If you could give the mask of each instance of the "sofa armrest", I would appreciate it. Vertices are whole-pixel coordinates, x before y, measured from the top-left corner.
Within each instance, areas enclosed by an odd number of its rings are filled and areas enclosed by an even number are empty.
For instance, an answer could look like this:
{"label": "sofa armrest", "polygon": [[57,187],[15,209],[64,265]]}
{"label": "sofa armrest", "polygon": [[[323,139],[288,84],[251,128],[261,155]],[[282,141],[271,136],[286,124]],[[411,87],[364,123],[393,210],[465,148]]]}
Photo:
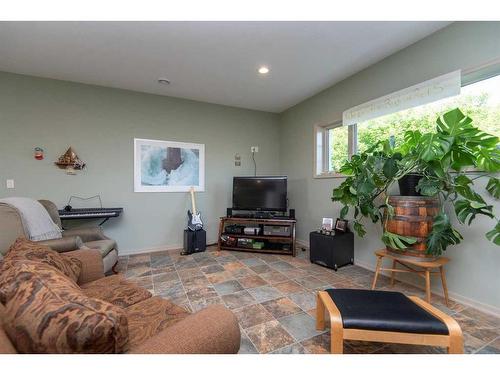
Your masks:
{"label": "sofa armrest", "polygon": [[130,353],[143,354],[160,354],[164,353],[177,354],[233,354],[239,351],[241,337],[238,322],[234,314],[228,309],[221,305],[211,305],[204,309],[187,317],[173,326],[167,328],[138,346],[132,349]]}
{"label": "sofa armrest", "polygon": [[64,230],[62,233],[63,238],[67,237],[76,236],[80,237],[83,242],[88,242],[92,241],[110,239],[105,235],[100,227],[85,227],[83,228],[75,228]]}
{"label": "sofa armrest", "polygon": [[94,249],[82,249],[61,254],[61,255],[80,260],[82,264],[82,269],[78,280],[78,284],[81,285],[104,277],[104,270],[102,256],[98,250]]}
{"label": "sofa armrest", "polygon": [[79,249],[84,245],[81,238],[77,236],[67,236],[62,238],[56,239],[38,241],[38,243],[48,246],[53,250],[62,253],[72,251]]}

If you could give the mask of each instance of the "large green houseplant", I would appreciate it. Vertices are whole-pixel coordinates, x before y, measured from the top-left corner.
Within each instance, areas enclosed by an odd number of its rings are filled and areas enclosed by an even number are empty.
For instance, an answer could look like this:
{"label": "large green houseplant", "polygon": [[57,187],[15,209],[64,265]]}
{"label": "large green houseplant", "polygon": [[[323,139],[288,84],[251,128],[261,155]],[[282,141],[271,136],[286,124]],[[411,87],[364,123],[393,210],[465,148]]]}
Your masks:
{"label": "large green houseplant", "polygon": [[[447,203],[453,205],[456,216],[459,222],[470,225],[477,215],[484,215],[495,220],[494,228],[485,234],[487,238],[500,246],[500,224],[493,212],[493,206],[487,204],[481,195],[474,189],[474,181],[481,178],[489,178],[486,189],[495,198],[500,198],[500,180],[494,176],[500,169],[500,152],[497,137],[486,133],[473,126],[471,118],[465,115],[457,108],[437,118],[436,132],[422,134],[418,131],[406,131],[403,144],[396,145],[390,140],[380,141],[365,152],[354,156],[341,167],[339,172],[347,176],[340,186],[333,190],[332,200],[343,204],[340,215],[343,219],[351,211],[354,217],[353,229],[361,238],[366,233],[363,222],[366,217],[374,223],[381,221],[383,229],[382,241],[391,248],[403,250],[415,243],[416,238],[403,236],[387,231],[386,226],[387,220],[394,212],[388,201],[388,196],[394,184],[409,174],[417,174],[422,176],[415,188],[421,195],[440,198],[441,206],[440,212],[435,216],[431,232],[426,241],[428,255],[439,256],[450,245],[458,244],[462,239],[461,234],[451,225],[449,217],[445,209]],[[466,173],[475,168],[478,172]]]}

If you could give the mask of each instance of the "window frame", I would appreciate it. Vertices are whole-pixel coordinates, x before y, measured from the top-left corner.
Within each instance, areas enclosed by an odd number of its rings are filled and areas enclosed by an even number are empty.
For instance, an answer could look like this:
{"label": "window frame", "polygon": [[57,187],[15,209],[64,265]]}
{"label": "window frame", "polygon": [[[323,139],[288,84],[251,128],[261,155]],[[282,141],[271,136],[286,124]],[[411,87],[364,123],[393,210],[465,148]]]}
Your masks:
{"label": "window frame", "polygon": [[[345,178],[345,175],[329,170],[329,138],[328,134],[329,130],[344,126],[341,119],[337,119],[326,124],[318,124],[314,125],[314,148],[313,171],[313,178],[317,179],[328,178]],[[462,82],[461,87],[465,87],[472,84],[500,75],[500,58],[473,68],[462,70],[461,77]],[[348,125],[348,158],[350,159],[358,150],[357,134],[358,124]],[[318,174],[318,166],[319,162],[318,157],[318,135],[322,136],[322,146],[326,145],[328,147],[322,147],[321,154],[321,172]]]}
{"label": "window frame", "polygon": [[[314,141],[313,178],[317,179],[326,178],[338,178],[345,177],[345,175],[330,170],[329,162],[330,164],[330,142],[329,131],[344,126],[341,120],[336,120],[322,125],[317,123],[314,127]],[[352,155],[356,153],[357,149],[357,124],[348,125],[348,158],[350,159]],[[318,156],[318,136],[320,136],[322,141],[321,148],[321,172],[318,173],[318,167],[319,161]]]}

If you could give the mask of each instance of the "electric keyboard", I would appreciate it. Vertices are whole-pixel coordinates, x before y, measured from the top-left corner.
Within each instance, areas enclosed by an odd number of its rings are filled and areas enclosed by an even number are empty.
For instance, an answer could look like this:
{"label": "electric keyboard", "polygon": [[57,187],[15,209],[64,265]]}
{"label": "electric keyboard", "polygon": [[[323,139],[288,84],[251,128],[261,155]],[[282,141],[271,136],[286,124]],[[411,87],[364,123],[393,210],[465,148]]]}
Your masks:
{"label": "electric keyboard", "polygon": [[96,219],[103,218],[105,219],[100,225],[102,224],[110,218],[114,217],[118,217],[123,212],[123,208],[75,208],[77,209],[65,210],[58,210],[59,215],[61,220],[91,219]]}

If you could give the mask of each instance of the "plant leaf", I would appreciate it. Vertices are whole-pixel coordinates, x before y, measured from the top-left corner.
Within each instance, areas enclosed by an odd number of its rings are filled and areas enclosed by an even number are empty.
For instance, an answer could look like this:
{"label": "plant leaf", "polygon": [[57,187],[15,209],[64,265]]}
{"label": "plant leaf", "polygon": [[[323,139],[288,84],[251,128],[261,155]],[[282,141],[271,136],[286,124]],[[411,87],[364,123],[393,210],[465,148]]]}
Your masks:
{"label": "plant leaf", "polygon": [[453,228],[450,223],[449,219],[446,213],[442,212],[433,218],[434,219],[431,233],[429,235],[426,241],[427,249],[427,254],[431,254],[435,256],[439,256],[446,250],[447,246],[452,245],[458,244],[462,239],[461,234]]}
{"label": "plant leaf", "polygon": [[493,218],[494,216],[492,212],[492,206],[483,203],[465,200],[457,200],[454,204],[456,216],[461,223],[470,225],[476,216],[476,215],[481,214]]}
{"label": "plant leaf", "polygon": [[486,148],[482,147],[477,150],[475,155],[476,159],[476,163],[479,168],[488,172],[500,172],[500,150],[497,148]]}
{"label": "plant leaf", "polygon": [[486,236],[487,238],[498,246],[500,246],[500,222],[498,222],[494,228],[490,231],[486,233]]}
{"label": "plant leaf", "polygon": [[343,219],[344,219],[347,214],[349,210],[349,206],[346,205],[341,209],[340,214],[340,218]]}
{"label": "plant leaf", "polygon": [[460,109],[456,108],[444,114],[437,119],[437,128],[438,132],[445,133],[449,135],[454,136],[458,135],[472,123],[472,119],[461,112]]}
{"label": "plant leaf", "polygon": [[355,220],[353,223],[353,228],[355,232],[356,232],[358,236],[363,237],[365,236],[366,232],[366,231],[363,225],[359,222]]}
{"label": "plant leaf", "polygon": [[462,174],[456,177],[454,181],[455,187],[456,192],[466,199],[484,204],[485,203],[484,199],[469,186],[469,185],[473,183],[471,179],[466,176]]}
{"label": "plant leaf", "polygon": [[476,166],[476,159],[474,154],[471,149],[468,148],[463,145],[454,144],[451,149],[450,154],[450,160],[451,166],[454,170],[459,171],[463,168],[469,166]]}
{"label": "plant leaf", "polygon": [[421,132],[417,130],[413,131],[406,131],[404,135],[404,137],[405,143],[412,147],[416,147],[419,143],[422,136]]}
{"label": "plant leaf", "polygon": [[491,177],[488,182],[486,189],[491,195],[497,199],[499,199],[500,197],[500,180],[494,177]]}
{"label": "plant leaf", "polygon": [[425,161],[437,160],[441,159],[444,155],[448,153],[450,149],[453,142],[454,138],[451,136],[440,134],[427,133],[422,136],[420,142],[420,157]]}
{"label": "plant leaf", "polygon": [[384,164],[383,169],[383,173],[384,175],[387,179],[391,179],[397,174],[398,170],[397,160],[393,158],[388,158]]}
{"label": "plant leaf", "polygon": [[388,231],[384,231],[382,238],[382,240],[386,246],[394,249],[401,250],[408,248],[412,244],[416,243],[417,239],[414,237],[404,236],[393,233]]}
{"label": "plant leaf", "polygon": [[428,164],[431,170],[437,177],[441,178],[445,178],[445,169],[442,162],[438,160],[432,160],[428,162]]}
{"label": "plant leaf", "polygon": [[418,185],[417,183],[416,190],[421,194],[427,196],[432,196],[430,197],[437,195],[442,188],[443,188],[443,184],[440,180],[436,179],[430,179],[426,177],[424,177],[420,179]]}

